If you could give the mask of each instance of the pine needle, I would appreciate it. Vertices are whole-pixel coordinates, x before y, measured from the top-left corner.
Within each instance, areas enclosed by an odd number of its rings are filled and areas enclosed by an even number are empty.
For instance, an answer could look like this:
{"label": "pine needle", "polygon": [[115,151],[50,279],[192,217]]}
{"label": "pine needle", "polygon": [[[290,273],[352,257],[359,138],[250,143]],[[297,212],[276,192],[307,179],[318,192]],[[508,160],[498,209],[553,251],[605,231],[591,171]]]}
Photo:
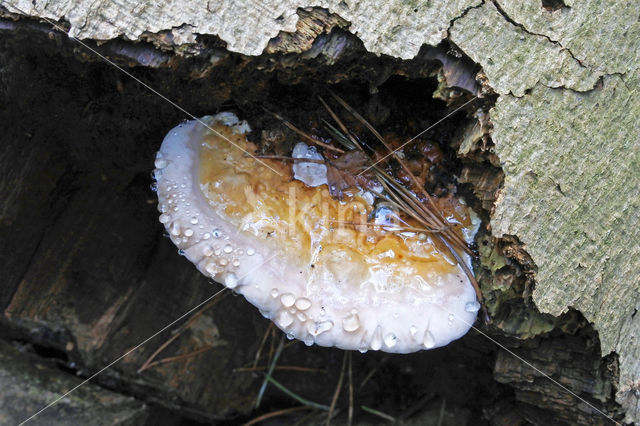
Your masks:
{"label": "pine needle", "polygon": [[341,391],[344,376],[347,362],[347,352],[345,351],[343,358],[342,366],[341,371],[331,403],[327,417],[326,426],[330,426],[331,420],[332,419],[336,404]]}
{"label": "pine needle", "polygon": [[[458,251],[464,252],[472,257],[476,256],[462,237],[446,220],[440,212],[432,197],[423,187],[402,158],[367,120],[335,93],[330,92],[333,98],[368,129],[389,152],[382,160],[392,156],[411,180],[415,191],[426,201],[426,205],[410,190],[399,184],[380,167],[366,150],[322,97],[317,97],[335,122],[338,128],[323,120],[323,123],[338,143],[348,150],[359,149],[374,163],[365,170],[373,170],[378,182],[383,186],[384,193],[378,194],[386,199],[401,211],[414,219],[424,227],[423,232],[432,232],[441,243],[445,246],[463,270],[474,288],[478,301],[482,304],[485,321],[490,322],[488,314],[484,306],[482,292],[472,272]],[[274,113],[270,113],[283,121],[291,129],[308,138],[315,140]]]}
{"label": "pine needle", "polygon": [[261,354],[265,344],[271,332],[273,326],[273,322],[269,322],[269,324],[264,334],[258,349],[256,353],[253,365],[254,368],[257,367],[258,362],[261,357]]}
{"label": "pine needle", "polygon": [[271,379],[271,376],[274,370],[281,353],[284,347],[284,334],[281,338],[279,345],[275,352],[264,381],[261,386],[258,394],[256,399],[255,408],[259,408],[262,399],[268,383]]}
{"label": "pine needle", "polygon": [[323,105],[327,110],[334,120],[338,125],[342,131],[348,138],[351,143],[356,147],[362,151],[365,151],[361,145],[350,132],[349,132],[347,128],[335,113],[324,100],[321,96],[319,99]]}
{"label": "pine needle", "polygon": [[321,120],[323,124],[340,144],[348,150],[352,150],[357,149],[357,146],[353,145],[353,143],[337,129],[335,127],[325,120]]}
{"label": "pine needle", "polygon": [[[306,367],[298,366],[280,365],[276,365],[273,371],[292,371],[306,373],[326,373],[326,370],[322,369]],[[259,366],[257,367],[241,367],[233,369],[233,373],[240,372],[256,372],[261,371],[268,370],[269,366]]]}
{"label": "pine needle", "polygon": [[312,409],[311,407],[305,406],[297,406],[299,407],[294,407],[280,410],[269,413],[264,414],[251,420],[248,422],[243,424],[243,426],[251,426],[261,422],[268,419],[281,416],[295,412]]}
{"label": "pine needle", "polygon": [[[386,141],[382,136],[369,122],[350,106],[341,98],[335,94],[331,93],[334,98],[357,119],[364,124],[385,147],[392,155],[400,165],[404,171],[411,179],[416,190],[427,200],[432,209],[427,209],[420,202],[415,206],[433,220],[432,226],[436,228],[443,228],[447,225],[439,213],[438,209],[432,198],[417,180],[415,176],[409,169],[405,162],[397,153]],[[449,232],[447,236],[456,242],[456,245],[459,245],[461,249],[468,248],[467,246],[455,232]],[[407,189],[399,186],[398,186],[402,191]],[[469,250],[470,254],[474,254]]]}
{"label": "pine needle", "polygon": [[404,232],[425,233],[442,232],[439,230],[431,230],[423,228],[415,227],[394,225],[382,224],[363,222],[362,223],[350,221],[338,220],[328,220],[329,223],[337,223],[355,226],[364,226],[374,228],[382,228],[388,231],[399,232],[397,231]]}
{"label": "pine needle", "polygon": [[393,417],[380,411],[374,409],[363,405],[364,406],[361,406],[362,410],[370,413],[389,421],[395,423],[397,420]]}
{"label": "pine needle", "polygon": [[299,129],[280,115],[267,109],[263,107],[266,112],[272,115],[283,123],[287,127],[304,138],[305,139],[312,144],[323,148],[332,151],[339,153],[344,153],[345,151],[341,149],[325,143],[314,138],[310,135],[306,133]]}
{"label": "pine needle", "polygon": [[354,408],[353,404],[354,402],[354,389],[353,385],[352,364],[352,353],[350,350],[348,353],[348,369],[349,391],[349,398],[348,417],[348,421],[347,425],[350,426],[352,425],[353,416]]}
{"label": "pine needle", "polygon": [[330,408],[328,406],[310,401],[296,394],[287,388],[276,380],[269,376],[267,380],[277,388],[286,394],[300,403],[306,406],[313,408],[319,409],[327,412]]}
{"label": "pine needle", "polygon": [[156,365],[181,359],[196,355],[210,349],[210,347],[202,348],[191,353],[167,358],[158,361],[154,361],[156,357],[174,341],[184,333],[205,311],[216,304],[225,297],[228,295],[226,291],[221,297],[217,297],[204,306],[191,317],[188,321],[183,324],[176,330],[172,334],[172,336],[156,349],[153,353],[136,372],[140,373],[151,367]]}
{"label": "pine needle", "polygon": [[321,164],[325,164],[328,162],[325,160],[306,158],[298,158],[285,156],[275,155],[253,155],[253,157],[263,159],[270,159],[286,161],[300,162],[311,163]]}
{"label": "pine needle", "polygon": [[[462,238],[446,224],[445,220],[441,215],[433,199],[419,183],[404,161],[371,124],[341,98],[335,94],[331,93],[334,98],[357,119],[366,126],[390,153],[386,156],[393,156],[405,172],[411,179],[416,190],[428,202],[427,206],[417,201],[411,192],[391,179],[387,174],[374,163],[371,167],[376,173],[378,179],[401,207],[405,213],[415,218],[427,228],[442,229],[442,233],[436,234],[437,238],[445,245],[457,262],[461,266],[474,288],[478,301],[482,304],[483,296],[480,288],[472,272],[456,250],[463,250],[472,256],[476,256]],[[326,103],[321,99],[323,104],[342,130],[350,136],[350,140],[354,141],[362,151],[363,149],[348,132],[344,125]],[[483,304],[484,319],[489,321],[489,317]]]}

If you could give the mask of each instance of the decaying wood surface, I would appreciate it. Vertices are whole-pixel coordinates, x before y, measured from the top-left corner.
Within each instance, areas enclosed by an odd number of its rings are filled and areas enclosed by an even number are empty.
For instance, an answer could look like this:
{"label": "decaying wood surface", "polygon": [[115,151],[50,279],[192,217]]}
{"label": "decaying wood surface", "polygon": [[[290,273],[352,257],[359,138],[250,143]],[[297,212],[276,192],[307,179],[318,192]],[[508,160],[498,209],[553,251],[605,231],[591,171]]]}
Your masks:
{"label": "decaying wood surface", "polygon": [[[165,102],[103,62],[91,57],[63,34],[52,31],[48,25],[26,20],[0,22],[0,77],[3,83],[0,105],[12,105],[0,111],[2,123],[11,123],[2,134],[0,197],[11,202],[2,205],[0,231],[2,267],[0,338],[25,346],[69,373],[87,378],[219,290],[181,257],[162,231],[149,175],[154,154],[167,131],[185,117]],[[250,420],[274,406],[281,408],[296,404],[273,386],[268,386],[260,410],[253,414],[257,394],[282,333],[265,333],[270,323],[243,299],[229,295],[197,316],[194,312],[94,379],[96,384],[131,395],[148,405],[151,425],[157,405],[189,418],[210,422],[221,419]],[[307,58],[293,59],[285,55],[252,59],[224,51],[216,40],[206,39],[204,49],[217,60],[183,59],[145,44],[107,43],[97,47],[192,112],[203,114],[252,101],[258,104],[240,111],[260,122],[264,102],[273,103],[296,118],[307,116],[317,108],[308,95],[296,93],[312,83],[325,88],[327,83],[364,77],[383,82],[392,72],[422,80],[426,92],[438,88],[434,75],[442,67],[430,57],[448,57],[442,49],[428,49],[411,64],[366,53],[358,39],[341,30],[322,34],[323,47],[314,45]],[[409,415],[435,422],[441,414],[458,424],[485,405],[511,394],[508,385],[478,399],[487,383],[493,384],[491,369],[495,349],[486,341],[471,337],[444,350],[391,358],[379,353],[353,355],[353,376],[358,402],[370,406],[385,400],[380,408],[394,415]],[[273,377],[302,396],[323,404],[331,401],[343,359],[343,351],[305,346],[300,342],[285,346]],[[462,367],[472,351],[475,360],[472,369],[483,374],[463,395],[452,392],[468,380],[469,369]],[[419,97],[422,118],[433,121],[441,112],[430,112]],[[26,418],[31,413],[31,403],[13,407]],[[360,82],[357,86],[361,101],[369,98],[367,86]],[[326,412],[314,413],[316,423],[326,423]],[[255,135],[268,143],[270,131]],[[393,97],[394,109],[407,102]],[[356,415],[373,417],[356,406]],[[46,382],[37,391],[48,396]],[[337,406],[346,406],[344,390]],[[388,109],[379,108],[379,116],[389,116]],[[464,61],[455,57],[446,59],[451,64]],[[453,71],[448,76],[465,84]],[[322,64],[329,60],[338,62],[335,67]],[[386,105],[372,103],[367,110]],[[265,344],[256,360],[264,336]]]}
{"label": "decaying wood surface", "polygon": [[[446,38],[481,66],[490,87],[500,96],[491,112],[492,138],[505,178],[491,220],[493,235],[517,237],[525,246],[537,268],[533,298],[539,310],[558,316],[570,308],[579,309],[597,330],[603,355],[618,354],[620,376],[615,398],[625,409],[627,422],[640,419],[640,315],[635,315],[640,305],[640,215],[640,128],[635,117],[640,116],[639,25],[634,3],[622,0],[609,3],[565,1],[552,10],[536,2],[499,1],[466,1],[414,4],[398,1],[380,3],[376,8],[359,1],[313,3],[333,13],[329,27],[336,26],[356,34],[370,52],[408,59],[414,57],[423,44],[435,45]],[[130,206],[136,225],[119,224],[130,232],[153,233],[154,213],[151,206],[142,214],[117,191],[105,184],[103,193],[59,194],[66,203],[50,201],[57,182],[71,178],[41,145],[24,154],[21,146],[10,146],[3,156],[23,155],[22,164],[3,165],[15,179],[3,182],[2,193],[10,200],[27,197],[29,207],[12,213],[13,203],[5,204],[3,215],[18,218],[12,225],[28,243],[19,245],[20,256],[2,252],[18,291],[0,289],[0,298],[13,322],[24,318],[37,335],[38,322],[56,323],[72,309],[57,301],[73,299],[83,278],[51,274],[46,262],[59,250],[68,250],[68,271],[73,271],[74,251],[101,253],[101,244],[119,240],[124,234],[104,229],[98,217],[118,203]],[[122,35],[132,40],[151,38],[157,46],[185,54],[196,41],[196,33],[217,35],[230,51],[257,56],[281,30],[295,32],[299,2],[225,2],[175,1],[171,6],[144,4],[131,0],[121,2],[76,0],[68,2],[16,0],[11,2],[30,15],[67,21],[70,35],[103,41]],[[112,287],[92,290],[97,301],[110,308],[86,326],[81,319],[72,333],[93,339],[85,349],[96,362],[102,360],[98,336],[122,334],[120,351],[132,344],[125,337],[133,332],[110,321],[131,307],[140,292],[165,295],[158,300],[177,300],[185,308],[204,295],[202,287],[187,290],[188,283],[197,279],[186,265],[179,273],[165,271],[151,240],[138,235],[117,263],[102,259],[101,274],[122,286],[120,294]],[[171,273],[181,285],[169,289],[153,287],[157,281],[144,276],[130,277],[133,287],[121,277],[132,258],[148,258],[156,277]],[[86,227],[100,230],[106,240],[78,245],[64,238],[68,228],[78,230],[73,238],[81,238]],[[50,163],[45,184],[32,175],[42,163]],[[63,226],[42,216],[45,209],[71,221]],[[140,325],[155,331],[158,317],[144,319]],[[89,307],[73,307],[73,315],[88,315]],[[30,295],[44,291],[53,303],[44,298],[32,301]],[[302,40],[291,45],[303,51],[310,44]],[[321,33],[320,24],[309,27],[309,34]],[[164,31],[171,36],[154,38],[152,34]],[[175,296],[176,287],[185,293]],[[493,188],[485,195],[490,201]]]}

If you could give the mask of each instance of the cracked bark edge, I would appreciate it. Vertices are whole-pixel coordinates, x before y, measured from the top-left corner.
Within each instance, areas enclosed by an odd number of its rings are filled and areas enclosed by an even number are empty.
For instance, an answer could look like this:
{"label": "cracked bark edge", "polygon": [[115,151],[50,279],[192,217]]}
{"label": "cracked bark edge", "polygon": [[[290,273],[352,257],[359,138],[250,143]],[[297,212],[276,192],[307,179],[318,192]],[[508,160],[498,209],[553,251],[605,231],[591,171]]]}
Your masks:
{"label": "cracked bark edge", "polygon": [[501,6],[500,1],[496,0],[493,4],[498,12],[504,17],[506,21],[517,27],[521,29],[528,34],[532,36],[541,37],[547,39],[551,44],[556,45],[560,48],[560,51],[565,51],[576,61],[579,66],[589,69],[592,74],[596,72],[587,65],[585,65],[583,61],[577,58],[571,50],[564,46],[560,41],[552,39],[551,37],[543,33],[539,32],[535,32],[529,29],[524,25],[516,21],[510,16],[505,11],[503,7]]}
{"label": "cracked bark edge", "polygon": [[505,13],[529,32],[543,34],[551,40],[556,41],[571,51],[576,58],[594,70],[608,74],[623,74],[636,68],[640,58],[640,52],[637,48],[637,41],[640,37],[640,22],[637,18],[637,3],[620,1],[608,2],[605,7],[595,1],[569,2],[566,7],[553,11],[544,10],[540,2],[525,2],[510,0],[496,0]]}
{"label": "cracked bark edge", "polygon": [[479,4],[482,0],[437,0],[424,4],[417,1],[406,2],[401,0],[374,3],[357,0],[342,1],[328,0],[306,3],[294,0],[276,0],[246,1],[223,0],[212,6],[213,2],[202,2],[198,0],[182,0],[168,5],[164,4],[140,3],[135,0],[125,0],[115,3],[109,0],[72,0],[68,2],[58,2],[51,0],[40,0],[32,4],[31,0],[4,0],[5,7],[15,6],[28,15],[44,17],[57,21],[63,19],[70,23],[69,35],[97,40],[108,40],[121,36],[135,41],[145,33],[156,33],[167,30],[172,31],[174,44],[191,43],[196,34],[207,34],[216,35],[226,42],[227,50],[253,56],[261,54],[269,41],[281,32],[295,32],[298,17],[297,8],[321,7],[349,22],[349,30],[361,39],[369,52],[407,59],[413,58],[423,44],[438,45],[447,35],[447,29],[451,20],[463,13],[468,7]]}
{"label": "cracked bark edge", "polygon": [[502,14],[495,4],[490,2],[468,11],[464,18],[456,20],[450,31],[450,39],[475,61],[481,65],[495,91],[500,94],[512,94],[519,97],[524,95],[526,91],[540,83],[550,87],[563,87],[579,91],[588,91],[593,89],[603,73],[594,73],[582,65],[565,49],[561,45],[552,43],[546,36],[530,34]]}

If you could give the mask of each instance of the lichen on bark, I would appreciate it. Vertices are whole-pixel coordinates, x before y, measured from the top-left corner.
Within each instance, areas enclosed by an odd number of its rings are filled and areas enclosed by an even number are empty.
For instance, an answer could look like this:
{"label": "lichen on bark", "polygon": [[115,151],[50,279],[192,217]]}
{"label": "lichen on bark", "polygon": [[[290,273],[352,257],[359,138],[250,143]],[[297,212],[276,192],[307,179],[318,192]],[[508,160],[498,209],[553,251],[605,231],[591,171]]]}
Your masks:
{"label": "lichen on bark", "polygon": [[580,310],[598,329],[603,355],[615,351],[620,355],[620,398],[624,397],[625,387],[638,382],[638,342],[631,325],[637,308],[640,285],[638,266],[640,248],[636,242],[640,236],[638,225],[640,202],[638,175],[640,168],[640,152],[637,147],[640,134],[635,115],[629,109],[633,104],[638,81],[624,82],[619,76],[605,78],[601,87],[586,94],[537,86],[526,97],[501,96],[492,112],[494,127],[493,138],[505,172],[505,184],[492,219],[493,232],[497,235],[518,235],[537,264],[536,286],[533,297],[539,310],[558,316],[570,307]]}
{"label": "lichen on bark", "polygon": [[596,2],[585,2],[551,12],[541,7],[505,0],[470,11],[452,27],[452,40],[483,67],[491,85],[501,94],[490,116],[494,127],[492,137],[505,174],[504,188],[498,200],[492,222],[494,235],[518,235],[538,266],[533,299],[540,310],[557,316],[571,307],[580,310],[599,332],[603,356],[614,351],[619,355],[620,377],[617,399],[627,411],[627,421],[637,421],[640,415],[638,388],[640,373],[637,311],[640,304],[640,281],[638,259],[640,192],[640,130],[636,118],[640,112],[638,75],[639,67],[636,40],[640,27],[629,3],[621,1],[608,4],[604,11]]}

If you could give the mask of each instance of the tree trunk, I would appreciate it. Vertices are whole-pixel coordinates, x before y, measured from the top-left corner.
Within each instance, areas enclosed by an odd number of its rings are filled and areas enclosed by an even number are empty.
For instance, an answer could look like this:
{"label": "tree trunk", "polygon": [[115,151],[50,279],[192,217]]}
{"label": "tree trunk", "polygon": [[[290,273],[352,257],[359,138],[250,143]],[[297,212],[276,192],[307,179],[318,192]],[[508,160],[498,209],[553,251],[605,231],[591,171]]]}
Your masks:
{"label": "tree trunk", "polygon": [[[593,406],[619,421],[640,422],[640,277],[640,125],[637,3],[620,0],[603,7],[595,1],[463,1],[401,2],[319,1],[313,10],[293,1],[233,2],[174,1],[169,4],[76,0],[67,2],[12,0],[0,6],[0,109],[4,130],[0,160],[2,206],[0,210],[2,338],[20,345],[38,364],[48,357],[67,372],[46,372],[56,384],[30,379],[42,392],[22,396],[24,408],[4,408],[15,393],[0,397],[0,419],[24,420],[38,404],[44,405],[71,380],[56,377],[72,371],[86,378],[214,293],[216,289],[175,253],[157,223],[153,192],[147,190],[153,155],[165,132],[186,116],[98,56],[97,52],[197,116],[229,108],[237,109],[262,133],[255,136],[262,144],[281,132],[261,111],[263,104],[303,123],[317,107],[308,96],[332,84],[347,90],[371,118],[385,124],[390,116],[417,122],[422,118],[402,109],[423,89],[428,107],[451,111],[461,93],[480,97],[477,105],[441,125],[459,175],[485,225],[478,238],[480,258],[476,270],[493,324],[476,324],[485,336],[474,332],[444,349],[406,356],[353,356],[357,421],[368,422],[372,407],[397,419],[457,424],[481,417],[491,424],[560,422],[602,425],[608,421]],[[261,410],[252,409],[264,375],[246,368],[266,367],[280,338],[243,299],[228,297],[208,304],[108,370],[94,382],[150,404],[118,397],[95,385],[123,414],[121,423],[148,416],[154,423],[167,409],[166,424],[177,415],[205,421],[251,417],[297,404],[270,386]],[[304,372],[273,373],[290,391],[329,405],[343,364],[341,351],[293,346],[284,351],[279,366],[304,366]],[[17,368],[0,371],[7,383],[17,383],[21,374],[36,377],[33,368],[16,362]],[[16,360],[14,349],[2,342],[0,358]],[[337,415],[346,415],[348,404],[345,388]],[[581,401],[553,383],[545,374],[580,396]],[[534,370],[507,351],[512,351],[538,368]],[[62,419],[64,406],[51,407]],[[84,40],[84,47],[63,33]]]}

